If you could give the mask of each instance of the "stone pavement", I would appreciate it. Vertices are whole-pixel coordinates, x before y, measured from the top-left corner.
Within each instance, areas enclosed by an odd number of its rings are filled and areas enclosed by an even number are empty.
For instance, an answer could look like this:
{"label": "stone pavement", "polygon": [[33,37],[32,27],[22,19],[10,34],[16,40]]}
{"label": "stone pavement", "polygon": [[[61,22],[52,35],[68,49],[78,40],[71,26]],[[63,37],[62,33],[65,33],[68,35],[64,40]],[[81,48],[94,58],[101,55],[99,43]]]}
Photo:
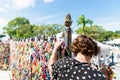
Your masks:
{"label": "stone pavement", "polygon": [[12,80],[11,77],[11,72],[7,70],[0,70],[0,80]]}
{"label": "stone pavement", "polygon": [[115,73],[116,79],[113,80],[120,80],[120,63],[116,62],[118,63],[116,63],[113,65],[111,65],[112,68]]}
{"label": "stone pavement", "polygon": [[116,66],[120,67],[120,63],[117,63]]}

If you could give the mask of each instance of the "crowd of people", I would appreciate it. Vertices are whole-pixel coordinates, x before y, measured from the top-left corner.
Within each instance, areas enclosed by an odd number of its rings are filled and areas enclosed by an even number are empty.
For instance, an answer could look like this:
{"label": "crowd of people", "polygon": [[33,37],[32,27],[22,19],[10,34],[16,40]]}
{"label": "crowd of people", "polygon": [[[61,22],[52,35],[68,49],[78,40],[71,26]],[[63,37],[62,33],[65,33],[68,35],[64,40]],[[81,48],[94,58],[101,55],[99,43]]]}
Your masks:
{"label": "crowd of people", "polygon": [[[92,60],[93,57],[98,55],[100,52],[100,48],[95,41],[91,38],[85,35],[80,35],[76,38],[75,38],[71,44],[70,48],[74,56],[75,57],[64,56],[60,57],[61,55],[59,54],[65,54],[66,52],[66,47],[65,45],[63,46],[64,41],[58,41],[56,37],[57,36],[55,36],[49,40],[48,39],[48,38],[43,37],[45,38],[38,37],[36,41],[33,37],[29,40],[23,40],[15,41],[11,40],[9,44],[10,50],[10,66],[12,74],[12,80],[93,80],[91,79],[98,80],[113,80],[109,78],[107,78],[108,76],[105,70],[105,69],[110,71],[108,71],[112,76],[114,72],[113,72],[108,63],[108,56],[106,55],[105,62],[102,61],[102,55],[101,58],[100,64],[101,68],[98,67],[98,65],[93,65]],[[105,66],[103,68],[103,62]]]}

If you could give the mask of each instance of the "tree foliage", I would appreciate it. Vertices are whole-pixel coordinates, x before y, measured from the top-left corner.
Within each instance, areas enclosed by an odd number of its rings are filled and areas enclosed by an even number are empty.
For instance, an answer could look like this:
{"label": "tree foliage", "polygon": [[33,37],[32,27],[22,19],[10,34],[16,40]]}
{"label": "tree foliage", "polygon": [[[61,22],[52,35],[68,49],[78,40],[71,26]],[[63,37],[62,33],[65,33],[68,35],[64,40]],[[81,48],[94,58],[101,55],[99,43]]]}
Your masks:
{"label": "tree foliage", "polygon": [[[78,17],[77,22],[78,26],[81,25],[83,26],[74,31],[78,34],[80,34],[85,33],[85,34],[90,36],[96,40],[100,41],[100,42],[108,40],[111,40],[115,38],[120,38],[120,31],[119,30],[115,32],[110,31],[106,31],[106,30],[101,27],[103,26],[93,25],[92,26],[93,22],[93,21],[89,19],[85,19],[85,17],[86,16],[82,15]],[[90,24],[89,28],[87,25],[86,27],[86,24]]]}
{"label": "tree foliage", "polygon": [[9,22],[8,21],[7,27],[6,25],[3,29],[5,30],[5,34],[6,33],[10,36],[15,38],[19,36],[15,34],[17,33],[15,32],[19,32],[17,31],[20,27],[21,26],[26,24],[30,24],[29,20],[23,17],[16,17],[16,18],[12,20]]}
{"label": "tree foliage", "polygon": [[66,27],[60,24],[46,24],[48,25],[44,25],[36,26],[38,25],[34,26],[33,30],[35,35],[37,36],[38,35],[45,35],[50,36],[52,33],[53,35],[58,33],[64,31],[65,28]]}
{"label": "tree foliage", "polygon": [[8,23],[6,27],[4,27],[4,29],[5,33],[6,33],[10,36],[16,39],[20,39],[32,37],[40,35],[47,35],[48,36],[52,34],[56,34],[62,31],[64,31],[65,28],[66,27],[60,24],[54,24],[40,25],[30,24],[29,20],[23,17],[18,17],[14,19],[9,22]]}
{"label": "tree foliage", "polygon": [[33,31],[35,36],[40,35],[46,34],[45,33],[45,27],[46,29],[45,25],[39,25],[41,26],[36,25],[32,25],[35,27],[33,27]]}
{"label": "tree foliage", "polygon": [[[120,34],[119,34],[115,32],[110,31],[106,31],[106,30],[101,27],[103,26],[94,25],[89,27],[87,25],[85,28],[86,35],[88,35],[95,39],[96,40],[100,41],[100,42],[108,40],[111,40],[115,38],[120,38]],[[81,27],[79,28],[75,31],[77,34],[82,34],[82,28]]]}
{"label": "tree foliage", "polygon": [[16,37],[19,38],[28,38],[32,36],[34,36],[33,27],[31,24],[26,24],[19,26],[19,27],[16,31]]}
{"label": "tree foliage", "polygon": [[48,32],[47,30],[47,35],[49,35],[54,34],[52,35],[59,33],[59,32],[63,32],[65,30],[65,26],[60,24],[49,24],[48,26],[47,24],[47,28]]}
{"label": "tree foliage", "polygon": [[[9,36],[14,38],[16,39],[20,39],[32,37],[40,35],[46,35],[48,36],[56,34],[60,32],[66,31],[65,30],[66,27],[64,25],[58,24],[44,24],[42,25],[30,24],[30,21],[27,19],[23,17],[17,17],[13,19],[14,20],[9,21],[7,25],[4,28],[4,32],[9,35]],[[75,32],[78,34],[85,33],[85,34],[90,36],[94,38],[94,39],[103,42],[101,41],[110,40],[116,38],[120,38],[120,30],[114,32],[110,31],[106,31],[106,30],[101,27],[103,26],[93,25],[92,26],[93,22],[93,21],[89,19],[85,19],[85,17],[86,16],[82,15],[78,17],[77,22],[78,25],[82,25],[82,27],[79,27]],[[88,24],[91,26],[86,26],[86,24]]]}

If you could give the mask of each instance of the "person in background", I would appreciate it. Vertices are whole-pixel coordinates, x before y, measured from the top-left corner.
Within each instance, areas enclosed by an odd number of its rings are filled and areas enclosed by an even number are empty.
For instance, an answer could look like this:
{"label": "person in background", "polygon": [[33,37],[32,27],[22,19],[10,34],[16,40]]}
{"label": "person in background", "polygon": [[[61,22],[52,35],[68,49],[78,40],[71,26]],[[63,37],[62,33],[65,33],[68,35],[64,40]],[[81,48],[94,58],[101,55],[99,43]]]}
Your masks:
{"label": "person in background", "polygon": [[113,52],[111,56],[112,60],[112,64],[114,64],[114,56]]}
{"label": "person in background", "polygon": [[104,60],[104,62],[105,66],[109,66],[110,62],[109,56],[107,54]]}
{"label": "person in background", "polygon": [[100,61],[99,65],[100,67],[104,66],[104,59],[102,55],[100,57]]}
{"label": "person in background", "polygon": [[[50,61],[48,65],[49,71],[51,75],[51,80],[106,80],[106,79],[102,73],[96,69],[92,67],[91,66],[91,60],[93,56],[97,56],[98,55],[100,51],[100,47],[98,47],[97,43],[93,41],[93,39],[85,35],[81,35],[79,36],[75,39],[74,40],[71,45],[71,49],[74,54],[74,58],[65,57],[57,61],[56,62],[57,58],[57,52],[59,48],[62,44],[64,42],[56,42],[54,46],[53,52],[51,56]],[[64,48],[63,49],[64,51]]]}

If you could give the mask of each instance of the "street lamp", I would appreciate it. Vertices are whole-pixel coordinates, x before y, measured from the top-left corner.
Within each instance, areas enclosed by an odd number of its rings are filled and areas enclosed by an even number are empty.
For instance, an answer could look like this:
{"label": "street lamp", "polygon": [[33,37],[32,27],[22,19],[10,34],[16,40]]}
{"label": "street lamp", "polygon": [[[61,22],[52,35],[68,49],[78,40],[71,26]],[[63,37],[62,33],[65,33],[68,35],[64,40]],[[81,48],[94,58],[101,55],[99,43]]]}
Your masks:
{"label": "street lamp", "polygon": [[72,56],[71,53],[70,47],[72,39],[72,35],[71,34],[72,32],[70,27],[72,24],[71,15],[68,13],[65,18],[64,23],[66,27],[65,38],[66,36],[66,44],[67,48],[66,49],[69,54],[70,58]]}

